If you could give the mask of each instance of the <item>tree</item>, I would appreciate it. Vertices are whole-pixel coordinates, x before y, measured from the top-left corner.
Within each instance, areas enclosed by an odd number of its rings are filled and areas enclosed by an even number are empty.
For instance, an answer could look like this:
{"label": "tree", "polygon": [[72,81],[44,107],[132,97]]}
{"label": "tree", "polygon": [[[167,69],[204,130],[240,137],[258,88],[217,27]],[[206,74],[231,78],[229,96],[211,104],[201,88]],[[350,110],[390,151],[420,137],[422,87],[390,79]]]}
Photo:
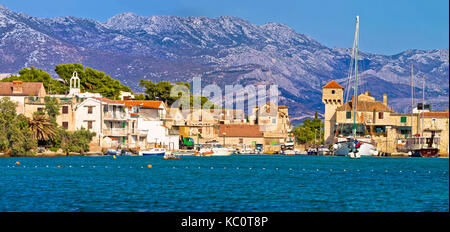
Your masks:
{"label": "tree", "polygon": [[65,131],[67,130],[62,130],[60,131],[61,135],[61,147],[63,151],[67,154],[70,152],[77,152],[82,154],[85,152],[89,151],[89,144],[92,139],[95,135],[95,132],[90,132],[90,131],[83,128],[80,128],[82,129],[73,132]]}
{"label": "tree", "polygon": [[60,64],[55,66],[55,71],[62,80],[53,79],[50,74],[40,69],[37,69],[33,67],[20,69],[18,76],[14,75],[0,80],[3,82],[10,82],[16,80],[21,80],[25,82],[42,82],[47,93],[54,94],[67,94],[70,88],[69,83],[74,71],[77,71],[81,86],[80,87],[83,92],[88,92],[99,93],[108,98],[114,99],[118,99],[121,91],[127,92],[131,92],[130,88],[102,72],[89,67],[85,67],[81,64],[77,63]]}
{"label": "tree", "polygon": [[53,97],[48,97],[47,95],[44,99],[45,105],[45,111],[53,124],[56,124],[56,118],[59,114],[60,116],[60,109],[61,105],[57,99]]}
{"label": "tree", "polygon": [[318,118],[318,114],[316,111],[314,119],[306,118],[301,125],[297,126],[293,131],[297,141],[300,143],[308,143],[316,141],[319,143],[323,143],[323,129],[324,125],[321,120],[322,119]]}
{"label": "tree", "polygon": [[27,118],[21,114],[17,116],[16,111],[17,103],[12,101],[7,97],[3,97],[5,98],[0,98],[0,129],[3,133],[0,133],[0,151],[14,155],[28,155],[34,153],[34,149],[37,147],[37,143],[32,134],[30,129],[28,125]]}
{"label": "tree", "polygon": [[55,126],[47,116],[42,114],[33,114],[32,118],[28,120],[28,125],[34,137],[37,141],[42,141],[51,140],[55,138],[56,138],[57,134],[55,128]]}
{"label": "tree", "polygon": [[[140,80],[139,85],[146,88],[145,93],[146,93],[145,100],[158,100],[162,101],[167,102],[168,105],[172,105],[176,100],[181,100],[180,105],[187,105],[188,102],[192,108],[193,104],[194,98],[200,98],[201,106],[202,106],[209,101],[206,97],[202,96],[195,96],[191,94],[184,94],[180,93],[175,97],[171,96],[171,91],[174,85],[167,81],[162,81],[155,83],[150,80]],[[175,84],[178,86],[185,86],[188,90],[191,87],[189,83],[180,81]],[[215,106],[212,104],[211,109]],[[138,97],[142,99],[142,96]]]}
{"label": "tree", "polygon": [[89,67],[85,67],[81,64],[77,63],[69,63],[67,64],[61,64],[55,66],[55,71],[61,79],[65,80],[66,83],[69,83],[74,71],[76,71],[80,80],[80,87],[83,92],[88,92],[99,93],[108,98],[114,99],[118,99],[121,91],[126,92],[131,92],[131,89],[125,85],[121,84],[120,81],[114,79],[108,75],[103,72],[93,69]]}
{"label": "tree", "polygon": [[33,67],[29,67],[31,68],[24,68],[18,71],[19,75],[18,76],[14,75],[12,75],[9,77],[5,78],[0,81],[5,82],[9,82],[17,80],[20,80],[24,82],[42,82],[47,93],[56,94],[60,94],[65,93],[70,88],[67,86],[62,82],[52,78],[49,73],[46,72],[40,69],[37,69]]}

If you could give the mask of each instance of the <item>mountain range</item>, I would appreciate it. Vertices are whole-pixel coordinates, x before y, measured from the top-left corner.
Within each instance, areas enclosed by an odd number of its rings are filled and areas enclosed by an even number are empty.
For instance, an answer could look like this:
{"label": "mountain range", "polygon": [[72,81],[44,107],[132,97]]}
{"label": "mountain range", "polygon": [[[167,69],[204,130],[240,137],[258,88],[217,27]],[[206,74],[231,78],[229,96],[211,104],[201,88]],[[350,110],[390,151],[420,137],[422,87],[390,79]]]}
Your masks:
{"label": "mountain range", "polygon": [[[261,25],[255,25],[242,18],[223,16],[217,18],[199,17],[155,16],[146,17],[127,12],[116,15],[103,22],[85,18],[70,17],[42,18],[12,11],[0,4],[0,73],[15,73],[22,68],[31,66],[42,69],[55,77],[54,65],[64,63],[79,63],[103,71],[139,93],[143,90],[138,85],[140,79],[159,81],[191,81],[194,76],[201,76],[204,85],[215,83],[222,87],[227,84],[255,85],[264,84],[277,84],[280,92],[280,103],[288,106],[292,120],[299,120],[317,111],[322,114],[324,109],[321,99],[321,87],[331,80],[335,80],[343,86],[347,87],[351,48],[329,48],[319,43],[309,36],[295,31],[286,25],[272,22]],[[408,50],[395,55],[386,55],[367,53],[362,49],[359,53],[360,73],[359,90],[368,91],[380,101],[383,93],[387,93],[390,106],[400,112],[408,111],[411,96],[410,89],[411,63],[414,68],[415,93],[418,100],[422,95],[422,73],[426,79],[426,96],[429,101],[448,101],[449,89],[449,49],[421,50]]]}

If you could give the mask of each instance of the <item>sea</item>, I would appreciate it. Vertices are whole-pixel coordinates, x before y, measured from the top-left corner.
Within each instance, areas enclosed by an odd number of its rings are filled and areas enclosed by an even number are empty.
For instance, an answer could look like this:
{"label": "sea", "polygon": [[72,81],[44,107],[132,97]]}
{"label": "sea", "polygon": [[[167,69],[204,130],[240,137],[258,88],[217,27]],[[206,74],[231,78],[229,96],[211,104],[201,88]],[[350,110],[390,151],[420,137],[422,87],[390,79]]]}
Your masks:
{"label": "sea", "polygon": [[157,156],[81,156],[34,158],[28,157],[0,158],[0,212],[223,212],[406,212],[449,212],[449,159],[441,158],[375,157],[363,157],[359,159],[351,159],[346,157],[298,155],[292,156],[274,155],[231,155],[233,156],[210,157],[181,156],[182,160],[165,160]]}

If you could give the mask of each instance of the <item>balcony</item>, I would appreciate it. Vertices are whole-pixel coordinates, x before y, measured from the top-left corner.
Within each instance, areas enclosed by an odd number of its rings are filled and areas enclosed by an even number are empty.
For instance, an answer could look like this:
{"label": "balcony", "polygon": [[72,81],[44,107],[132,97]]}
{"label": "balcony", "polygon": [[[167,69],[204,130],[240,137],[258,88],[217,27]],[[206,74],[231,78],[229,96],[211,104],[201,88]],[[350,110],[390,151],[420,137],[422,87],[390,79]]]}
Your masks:
{"label": "balcony", "polygon": [[149,130],[135,130],[136,132],[136,134],[141,135],[148,135]]}
{"label": "balcony", "polygon": [[105,113],[104,114],[104,119],[107,120],[127,120],[127,114],[124,112],[107,112]]}
{"label": "balcony", "polygon": [[103,133],[104,135],[119,136],[123,136],[127,135],[127,130],[124,128],[106,128],[108,129],[103,129]]}

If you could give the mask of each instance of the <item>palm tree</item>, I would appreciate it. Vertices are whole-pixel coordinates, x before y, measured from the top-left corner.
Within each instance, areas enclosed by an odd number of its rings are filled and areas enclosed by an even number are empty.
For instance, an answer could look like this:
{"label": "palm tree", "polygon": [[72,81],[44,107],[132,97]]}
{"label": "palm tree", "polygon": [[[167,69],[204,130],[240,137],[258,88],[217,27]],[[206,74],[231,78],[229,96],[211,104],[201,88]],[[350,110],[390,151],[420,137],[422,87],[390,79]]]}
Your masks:
{"label": "palm tree", "polygon": [[57,134],[55,127],[55,126],[48,117],[44,114],[33,114],[33,115],[32,119],[28,118],[28,124],[34,136],[37,141],[41,141],[50,140],[55,138]]}

